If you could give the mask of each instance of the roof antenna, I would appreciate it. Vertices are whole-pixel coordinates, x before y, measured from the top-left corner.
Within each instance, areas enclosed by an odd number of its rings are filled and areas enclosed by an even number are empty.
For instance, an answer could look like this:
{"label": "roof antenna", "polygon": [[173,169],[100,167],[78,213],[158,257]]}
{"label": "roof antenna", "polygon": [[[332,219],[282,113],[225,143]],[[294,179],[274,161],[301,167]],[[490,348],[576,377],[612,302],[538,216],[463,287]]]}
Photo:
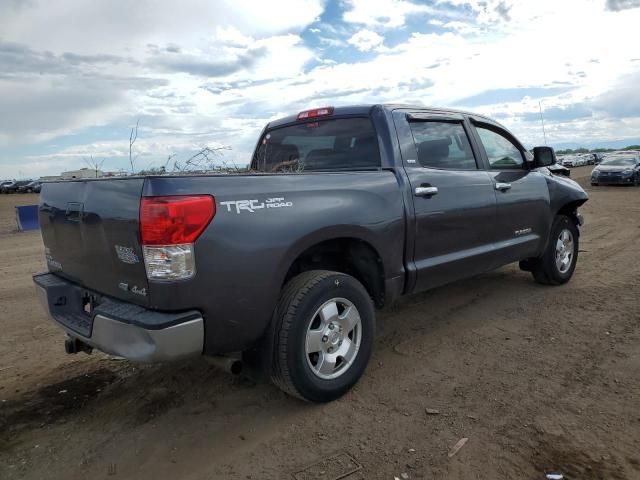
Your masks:
{"label": "roof antenna", "polygon": [[543,113],[541,105],[541,101],[539,101],[539,108],[540,116],[542,127],[544,139],[544,143],[546,147],[547,144],[546,133],[544,123]]}

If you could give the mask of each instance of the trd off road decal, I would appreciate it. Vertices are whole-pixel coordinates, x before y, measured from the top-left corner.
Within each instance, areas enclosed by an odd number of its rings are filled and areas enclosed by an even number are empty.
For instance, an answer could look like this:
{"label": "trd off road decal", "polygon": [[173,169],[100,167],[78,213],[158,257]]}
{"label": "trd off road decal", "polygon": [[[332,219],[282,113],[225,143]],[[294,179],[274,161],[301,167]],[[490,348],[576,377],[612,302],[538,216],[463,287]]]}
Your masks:
{"label": "trd off road decal", "polygon": [[292,207],[293,203],[289,201],[285,201],[284,197],[267,198],[264,202],[256,199],[244,200],[228,201],[220,202],[220,205],[226,206],[227,212],[231,212],[235,211],[238,215],[243,211],[254,213],[258,210],[276,208]]}

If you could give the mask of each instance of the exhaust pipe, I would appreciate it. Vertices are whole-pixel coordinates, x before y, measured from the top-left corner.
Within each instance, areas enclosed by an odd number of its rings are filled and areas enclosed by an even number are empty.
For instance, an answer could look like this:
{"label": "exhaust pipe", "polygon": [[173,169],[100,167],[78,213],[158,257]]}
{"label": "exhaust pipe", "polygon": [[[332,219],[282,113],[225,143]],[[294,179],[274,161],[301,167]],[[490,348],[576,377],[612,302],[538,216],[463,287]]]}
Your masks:
{"label": "exhaust pipe", "polygon": [[210,363],[219,368],[233,375],[239,375],[243,370],[243,362],[240,358],[223,356],[209,356],[207,358]]}

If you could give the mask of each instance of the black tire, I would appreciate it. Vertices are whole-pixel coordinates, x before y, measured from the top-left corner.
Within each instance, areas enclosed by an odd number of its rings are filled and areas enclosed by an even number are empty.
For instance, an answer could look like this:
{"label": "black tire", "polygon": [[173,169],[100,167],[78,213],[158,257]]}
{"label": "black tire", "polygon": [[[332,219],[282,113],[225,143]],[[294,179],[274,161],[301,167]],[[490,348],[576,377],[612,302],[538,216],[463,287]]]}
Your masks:
{"label": "black tire", "polygon": [[600,184],[592,182],[591,181],[591,186],[597,186]]}
{"label": "black tire", "polygon": [[[545,251],[540,258],[531,259],[530,264],[530,269],[534,278],[538,283],[548,285],[559,285],[568,282],[571,278],[574,272],[577,262],[579,247],[579,232],[575,220],[565,215],[557,215],[552,226],[548,243]],[[573,242],[572,255],[568,269],[561,271],[556,262],[556,245],[560,234],[566,229],[571,233]]]}
{"label": "black tire", "polygon": [[[375,331],[375,309],[371,298],[361,283],[351,276],[336,272],[316,270],[303,273],[293,278],[285,285],[273,317],[270,333],[267,338],[271,348],[271,379],[274,384],[285,392],[306,401],[317,402],[329,402],[342,396],[355,385],[364,372],[371,354]],[[337,378],[327,379],[321,378],[314,373],[306,352],[305,346],[307,331],[314,321],[315,315],[319,308],[329,301],[337,298],[346,299],[356,307],[360,319],[361,331],[359,348],[351,363]]]}

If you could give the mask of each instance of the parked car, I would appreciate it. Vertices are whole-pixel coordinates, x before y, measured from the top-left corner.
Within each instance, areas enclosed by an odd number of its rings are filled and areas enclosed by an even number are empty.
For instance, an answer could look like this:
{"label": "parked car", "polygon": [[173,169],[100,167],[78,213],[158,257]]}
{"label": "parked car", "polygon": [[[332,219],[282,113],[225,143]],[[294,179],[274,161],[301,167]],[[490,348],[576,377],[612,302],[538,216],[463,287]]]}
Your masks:
{"label": "parked car", "polygon": [[17,188],[17,192],[20,193],[39,193],[41,188],[41,182],[39,181],[33,181],[28,183]]}
{"label": "parked car", "polygon": [[18,193],[19,188],[20,188],[27,185],[27,184],[31,183],[31,180],[21,180],[19,181],[14,181],[4,186],[0,189],[0,192],[5,194]]}
{"label": "parked car", "polygon": [[591,185],[596,186],[604,184],[640,185],[640,156],[634,155],[619,155],[607,156],[597,167],[596,165],[591,174]]}
{"label": "parked car", "polygon": [[347,392],[363,374],[374,345],[376,310],[402,297],[516,262],[541,284],[558,285],[570,281],[577,263],[581,216],[577,210],[589,197],[576,182],[547,170],[555,161],[553,148],[536,147],[533,155],[502,125],[475,113],[419,107],[372,105],[309,110],[269,123],[260,136],[247,174],[156,176],[46,182],[40,196],[39,219],[49,271],[33,277],[45,309],[68,336],[65,346],[69,353],[97,349],[136,361],[165,361],[202,354],[212,356],[230,370],[239,370],[240,359],[253,358],[283,391],[309,401],[327,402]]}

